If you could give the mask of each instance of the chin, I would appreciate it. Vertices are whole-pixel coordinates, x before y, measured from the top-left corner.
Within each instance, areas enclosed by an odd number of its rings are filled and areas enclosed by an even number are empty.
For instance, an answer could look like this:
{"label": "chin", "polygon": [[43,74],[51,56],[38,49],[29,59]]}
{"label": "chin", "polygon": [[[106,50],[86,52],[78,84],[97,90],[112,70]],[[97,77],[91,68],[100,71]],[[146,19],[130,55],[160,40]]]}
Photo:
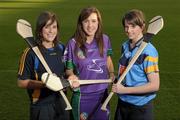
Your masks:
{"label": "chin", "polygon": [[87,33],[89,37],[94,36],[96,34],[94,33]]}
{"label": "chin", "polygon": [[134,37],[130,36],[127,37],[130,39],[134,39]]}
{"label": "chin", "polygon": [[53,42],[55,38],[51,38],[47,41]]}

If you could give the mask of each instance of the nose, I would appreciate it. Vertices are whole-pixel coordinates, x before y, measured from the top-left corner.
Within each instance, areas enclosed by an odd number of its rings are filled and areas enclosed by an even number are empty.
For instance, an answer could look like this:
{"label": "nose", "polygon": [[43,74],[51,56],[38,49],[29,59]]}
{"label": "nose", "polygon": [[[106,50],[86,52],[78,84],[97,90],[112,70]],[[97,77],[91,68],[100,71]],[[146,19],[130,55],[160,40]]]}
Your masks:
{"label": "nose", "polygon": [[90,20],[88,23],[88,27],[91,27],[92,26],[92,22]]}
{"label": "nose", "polygon": [[131,28],[130,27],[126,27],[125,30],[125,32],[129,33],[131,30]]}
{"label": "nose", "polygon": [[50,34],[51,32],[52,34],[53,28],[50,27],[49,30]]}

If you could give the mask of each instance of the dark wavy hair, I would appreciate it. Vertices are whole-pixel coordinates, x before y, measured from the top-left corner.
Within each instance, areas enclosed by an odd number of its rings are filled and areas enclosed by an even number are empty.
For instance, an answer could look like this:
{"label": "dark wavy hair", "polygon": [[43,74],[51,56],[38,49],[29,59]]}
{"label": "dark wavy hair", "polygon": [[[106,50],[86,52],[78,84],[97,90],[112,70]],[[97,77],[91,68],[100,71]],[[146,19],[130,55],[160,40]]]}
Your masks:
{"label": "dark wavy hair", "polygon": [[101,16],[99,10],[95,7],[91,7],[93,6],[82,9],[78,18],[76,31],[75,32],[73,36],[76,41],[75,54],[77,55],[78,48],[80,48],[83,52],[85,56],[86,54],[86,50],[85,43],[87,39],[86,36],[87,36],[84,30],[83,31],[83,27],[82,22],[89,17],[92,13],[96,13],[97,14],[98,24],[98,28],[95,34],[94,39],[96,40],[100,54],[100,56],[103,56],[103,38],[102,25],[102,21]]}
{"label": "dark wavy hair", "polygon": [[43,39],[42,32],[43,27],[46,25],[49,20],[51,20],[51,21],[50,25],[54,23],[55,20],[57,22],[57,26],[58,32],[57,30],[57,35],[54,41],[53,40],[54,45],[58,45],[57,44],[59,40],[59,24],[56,14],[52,12],[46,11],[45,11],[43,12],[38,16],[36,24],[35,37],[36,40],[39,46],[42,47],[42,43]]}

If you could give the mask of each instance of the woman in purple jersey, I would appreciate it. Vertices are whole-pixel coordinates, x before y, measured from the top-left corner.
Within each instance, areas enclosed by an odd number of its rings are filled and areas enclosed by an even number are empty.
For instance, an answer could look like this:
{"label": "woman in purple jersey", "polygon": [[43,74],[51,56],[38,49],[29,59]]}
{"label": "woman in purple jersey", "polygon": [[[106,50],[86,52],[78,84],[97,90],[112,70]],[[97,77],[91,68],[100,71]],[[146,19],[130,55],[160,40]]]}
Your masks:
{"label": "woman in purple jersey", "polygon": [[[102,33],[102,23],[101,16],[97,8],[93,7],[89,7],[82,9],[78,19],[77,26],[76,30],[73,36],[69,41],[67,45],[64,53],[65,57],[67,72],[68,77],[69,75],[69,80],[73,80],[82,79],[86,80],[91,79],[105,79],[114,78],[114,69],[111,57],[112,53],[112,50],[109,37]],[[72,119],[79,120],[86,120],[84,119],[92,120],[96,119],[97,120],[109,120],[109,110],[106,112],[101,110],[100,107],[107,95],[108,84],[98,84],[79,86],[79,82],[73,82],[72,86],[73,90],[72,103],[73,110],[72,111]]]}

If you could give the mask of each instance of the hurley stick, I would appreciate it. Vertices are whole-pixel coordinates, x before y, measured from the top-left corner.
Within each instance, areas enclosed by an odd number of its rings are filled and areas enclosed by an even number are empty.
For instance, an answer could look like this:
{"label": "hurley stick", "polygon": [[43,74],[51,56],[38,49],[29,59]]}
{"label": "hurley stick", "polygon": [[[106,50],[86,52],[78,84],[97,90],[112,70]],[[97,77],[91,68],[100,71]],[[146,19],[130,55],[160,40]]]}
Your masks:
{"label": "hurley stick", "polygon": [[[54,91],[58,91],[65,88],[70,86],[72,85],[72,81],[70,79],[70,81],[66,79],[62,79],[53,74],[50,74],[46,72],[47,73],[43,73],[41,77],[42,82],[46,84],[46,88],[47,87],[52,90]],[[113,81],[110,79],[97,79],[93,80],[73,80],[79,82],[80,85],[95,84],[106,83],[110,83]]]}
{"label": "hurley stick", "polygon": [[[136,53],[129,63],[127,67],[123,73],[120,77],[117,83],[118,84],[120,84],[125,77],[126,75],[129,71],[133,65],[144,49],[147,45],[151,38],[155,35],[163,28],[164,22],[162,17],[161,16],[157,16],[153,18],[149,21],[149,23],[148,27],[147,32],[144,37],[144,39],[137,51]],[[106,111],[107,109],[106,107],[108,103],[112,97],[114,93],[114,92],[111,91],[109,95],[104,102],[101,108],[102,110]]]}
{"label": "hurley stick", "polygon": [[[49,67],[40,51],[38,47],[36,42],[35,41],[33,37],[32,31],[31,24],[25,20],[21,19],[20,18],[17,22],[16,27],[17,33],[26,40],[26,41],[31,48],[39,59],[40,61],[43,65],[46,70],[49,74],[52,74],[52,72]],[[73,109],[72,108],[68,100],[63,91],[59,91],[63,98],[67,106],[66,109],[67,110]]]}

